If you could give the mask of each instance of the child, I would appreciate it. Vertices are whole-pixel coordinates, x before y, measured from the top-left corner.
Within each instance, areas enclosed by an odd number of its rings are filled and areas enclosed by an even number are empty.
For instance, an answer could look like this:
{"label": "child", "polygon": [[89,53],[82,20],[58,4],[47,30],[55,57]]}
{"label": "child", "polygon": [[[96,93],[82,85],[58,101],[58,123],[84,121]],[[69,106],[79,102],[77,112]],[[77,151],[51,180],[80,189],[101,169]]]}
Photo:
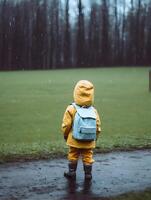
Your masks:
{"label": "child", "polygon": [[[62,131],[64,135],[64,139],[66,140],[66,143],[69,147],[69,151],[68,155],[69,165],[68,163],[69,171],[64,173],[65,178],[74,179],[76,178],[76,173],[77,163],[80,155],[82,156],[83,166],[84,166],[85,178],[87,180],[91,180],[92,178],[92,173],[91,175],[92,167],[92,163],[94,162],[93,157],[93,148],[95,148],[96,141],[100,132],[101,132],[100,123],[100,119],[96,109],[92,106],[94,98],[94,87],[92,83],[86,80],[80,80],[76,85],[74,89],[74,93],[73,95],[74,99],[74,103],[68,106],[64,114],[62,125]],[[77,118],[81,118],[80,115],[92,115],[87,117],[92,119],[86,122],[91,124],[91,128],[89,129],[85,128],[82,127],[83,132],[83,136],[78,136],[81,134],[78,127]],[[90,132],[90,135],[86,134],[86,132]],[[75,114],[78,113],[77,115]]]}

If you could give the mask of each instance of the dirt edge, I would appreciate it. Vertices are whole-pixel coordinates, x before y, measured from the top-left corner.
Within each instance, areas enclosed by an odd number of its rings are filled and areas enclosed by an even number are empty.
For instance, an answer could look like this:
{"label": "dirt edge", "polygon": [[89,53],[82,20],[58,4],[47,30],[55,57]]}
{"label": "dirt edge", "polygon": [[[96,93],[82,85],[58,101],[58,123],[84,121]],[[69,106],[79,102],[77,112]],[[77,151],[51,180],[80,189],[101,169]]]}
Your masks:
{"label": "dirt edge", "polygon": [[[0,164],[2,164],[12,162],[25,162],[30,161],[43,160],[64,158],[67,156],[67,153],[63,152],[52,152],[48,153],[42,152],[41,153],[31,154],[15,154],[3,155],[1,156],[0,154]],[[102,149],[98,147],[97,146],[94,150],[94,154],[97,153],[102,154],[114,152],[127,152],[139,150],[147,150],[151,149],[151,146],[147,146],[149,145],[145,146],[137,146],[127,147],[121,148],[123,147],[117,147],[110,149]]]}

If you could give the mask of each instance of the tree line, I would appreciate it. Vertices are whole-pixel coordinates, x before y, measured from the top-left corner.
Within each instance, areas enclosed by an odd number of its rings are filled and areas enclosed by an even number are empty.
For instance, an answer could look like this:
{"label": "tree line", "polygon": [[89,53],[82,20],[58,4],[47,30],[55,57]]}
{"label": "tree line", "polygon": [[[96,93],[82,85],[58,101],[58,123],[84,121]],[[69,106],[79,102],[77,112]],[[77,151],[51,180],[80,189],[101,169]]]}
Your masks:
{"label": "tree line", "polygon": [[22,0],[18,1],[4,0],[0,0],[0,70],[44,69],[52,69],[78,67],[90,67],[113,66],[144,66],[151,65],[151,58],[150,54],[151,50],[151,2],[142,0],[131,0],[128,5],[126,0],[120,1],[120,5],[118,0],[100,0],[99,3],[92,0],[89,9],[87,9],[82,0],[76,0],[76,9],[74,18],[71,14],[70,0]]}

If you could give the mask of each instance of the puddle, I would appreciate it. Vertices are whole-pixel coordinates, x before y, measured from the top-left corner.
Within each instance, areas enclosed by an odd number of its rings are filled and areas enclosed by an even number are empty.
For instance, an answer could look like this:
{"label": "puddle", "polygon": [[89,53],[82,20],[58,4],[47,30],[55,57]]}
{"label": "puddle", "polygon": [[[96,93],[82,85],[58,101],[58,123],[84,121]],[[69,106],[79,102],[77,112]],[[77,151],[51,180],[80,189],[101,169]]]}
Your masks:
{"label": "puddle", "polygon": [[96,161],[93,166],[93,180],[90,182],[85,182],[84,177],[83,166],[81,160],[78,164],[77,173],[77,177],[76,181],[69,181],[65,179],[63,175],[64,171],[67,167],[67,159],[42,160],[22,163],[9,163],[0,165],[0,200],[14,200],[12,199],[20,200],[39,200],[43,199],[48,200],[48,199],[59,200],[84,200],[82,199],[93,200],[102,199],[128,192],[144,190],[149,187],[151,187],[151,150],[127,152],[114,152],[106,154],[96,154],[94,157]]}

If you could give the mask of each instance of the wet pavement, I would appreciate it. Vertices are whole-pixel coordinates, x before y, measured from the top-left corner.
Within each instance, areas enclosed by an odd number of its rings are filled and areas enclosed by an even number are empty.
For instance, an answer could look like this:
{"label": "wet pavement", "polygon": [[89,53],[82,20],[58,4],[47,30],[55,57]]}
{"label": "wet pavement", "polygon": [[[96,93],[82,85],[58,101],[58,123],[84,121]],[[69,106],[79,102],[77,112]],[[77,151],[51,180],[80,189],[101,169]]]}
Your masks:
{"label": "wet pavement", "polygon": [[77,172],[77,177],[75,182],[71,182],[65,179],[63,175],[64,172],[67,168],[67,160],[65,159],[44,160],[21,163],[8,163],[0,165],[0,200],[69,200],[94,200],[107,198],[111,196],[116,196],[120,194],[135,191],[145,190],[147,188],[151,188],[151,150],[138,150],[140,151],[126,152],[116,152],[104,154],[96,154],[94,157],[96,161],[93,166],[93,180],[90,182],[84,182],[84,176],[82,162],[80,161],[78,165]]}

